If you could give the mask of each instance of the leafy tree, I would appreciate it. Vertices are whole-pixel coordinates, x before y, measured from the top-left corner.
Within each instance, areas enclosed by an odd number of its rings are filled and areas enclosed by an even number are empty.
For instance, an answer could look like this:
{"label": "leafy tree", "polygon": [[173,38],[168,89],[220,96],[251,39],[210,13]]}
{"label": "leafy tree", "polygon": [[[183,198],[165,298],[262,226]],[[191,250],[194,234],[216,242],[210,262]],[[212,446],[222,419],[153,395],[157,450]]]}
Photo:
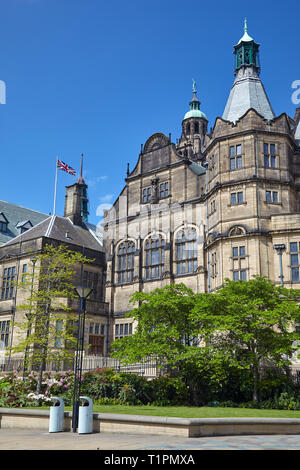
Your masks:
{"label": "leafy tree", "polygon": [[193,340],[191,325],[189,316],[195,304],[195,295],[192,290],[188,288],[183,284],[172,284],[155,290],[149,293],[141,292],[137,292],[132,296],[130,300],[132,304],[137,304],[139,305],[126,315],[132,318],[136,323],[136,328],[133,335],[128,336],[115,341],[112,345],[112,356],[117,358],[126,364],[142,360],[151,361],[154,357],[158,364],[173,371],[184,368],[184,361],[181,360],[181,355]]}
{"label": "leafy tree", "polygon": [[17,306],[21,313],[21,320],[16,322],[18,343],[10,349],[11,353],[24,352],[24,370],[30,365],[39,371],[39,377],[37,381],[37,392],[40,392],[42,376],[47,361],[55,360],[57,364],[72,358],[77,340],[74,336],[74,328],[70,327],[77,317],[71,314],[67,299],[71,299],[76,297],[74,290],[74,281],[80,265],[91,262],[79,252],[72,251],[63,245],[46,245],[42,252],[34,257],[31,268],[25,276],[16,284],[18,289],[24,289],[26,293],[24,304]]}
{"label": "leafy tree", "polygon": [[[294,351],[293,342],[300,337],[294,330],[294,324],[300,320],[300,309],[297,301],[298,291],[277,287],[264,277],[254,276],[252,280],[238,282],[226,280],[224,287],[215,293],[203,294],[198,294],[195,306],[190,317],[194,324],[194,335],[201,331],[205,339],[205,345],[209,348],[213,361],[217,364],[221,354],[229,365],[251,370],[253,381],[253,401],[258,401],[258,386],[260,379],[260,368],[266,362],[281,367],[290,366],[290,359]],[[197,352],[194,348],[188,353],[196,358]]]}

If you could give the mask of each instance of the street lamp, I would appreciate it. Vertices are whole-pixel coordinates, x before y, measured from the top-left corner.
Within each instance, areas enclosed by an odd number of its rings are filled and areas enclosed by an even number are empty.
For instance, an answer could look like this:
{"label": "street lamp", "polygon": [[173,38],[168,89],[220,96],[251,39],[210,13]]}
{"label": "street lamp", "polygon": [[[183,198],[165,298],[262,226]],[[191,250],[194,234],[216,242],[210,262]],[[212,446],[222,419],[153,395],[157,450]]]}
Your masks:
{"label": "street lamp", "polygon": [[285,244],[276,244],[272,247],[277,251],[279,257],[280,269],[280,275],[279,277],[281,281],[281,285],[283,288],[283,277],[282,260],[282,251],[285,250],[286,246]]}
{"label": "street lamp", "polygon": [[72,429],[75,433],[78,426],[79,402],[80,393],[82,370],[82,365],[84,346],[84,329],[85,321],[86,299],[91,293],[93,289],[89,287],[77,286],[75,288],[75,292],[80,300],[80,306],[78,316],[78,329],[76,351],[74,372],[75,372],[74,382],[73,401],[72,424]]}

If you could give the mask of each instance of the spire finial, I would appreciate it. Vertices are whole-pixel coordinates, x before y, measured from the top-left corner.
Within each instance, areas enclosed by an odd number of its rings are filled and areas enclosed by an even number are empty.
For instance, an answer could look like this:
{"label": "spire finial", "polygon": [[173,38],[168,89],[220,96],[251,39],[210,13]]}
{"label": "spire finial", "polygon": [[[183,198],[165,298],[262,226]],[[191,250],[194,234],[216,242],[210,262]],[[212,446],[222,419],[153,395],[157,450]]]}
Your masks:
{"label": "spire finial", "polygon": [[86,183],[84,183],[83,174],[83,152],[81,155],[81,162],[80,175],[77,181],[77,183],[84,184]]}
{"label": "spire finial", "polygon": [[81,155],[81,163],[80,176],[82,179],[82,175],[83,163],[83,152]]}
{"label": "spire finial", "polygon": [[192,89],[193,93],[196,93],[197,92],[196,87],[196,83],[194,79],[192,79],[193,85],[193,91]]}
{"label": "spire finial", "polygon": [[244,32],[247,33],[247,19],[245,16],[244,23]]}

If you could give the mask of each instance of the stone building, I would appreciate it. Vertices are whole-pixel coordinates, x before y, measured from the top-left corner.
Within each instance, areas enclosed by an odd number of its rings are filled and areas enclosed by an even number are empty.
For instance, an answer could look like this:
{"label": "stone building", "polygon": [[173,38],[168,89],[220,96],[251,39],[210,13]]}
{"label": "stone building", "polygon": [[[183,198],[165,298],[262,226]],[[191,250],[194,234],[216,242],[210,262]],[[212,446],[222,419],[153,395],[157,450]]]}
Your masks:
{"label": "stone building", "polygon": [[[82,274],[79,267],[74,284],[94,288],[86,303],[85,345],[89,347],[86,355],[107,355],[110,326],[109,322],[108,305],[105,301],[105,255],[102,242],[97,236],[96,228],[87,222],[87,187],[81,175],[76,183],[66,188],[66,195],[64,216],[41,214],[24,208],[0,201],[0,215],[6,222],[6,227],[0,226],[0,234],[2,242],[0,250],[0,352],[17,342],[17,330],[11,325],[16,321],[21,322],[25,312],[17,308],[23,304],[27,291],[14,285],[15,280],[21,281],[23,277],[36,269],[34,258],[36,254],[41,253],[46,245],[65,245],[71,250],[80,252],[93,262],[83,267]],[[74,313],[79,313],[79,299],[68,300],[68,305]],[[17,231],[17,226],[21,227]]]}
{"label": "stone building", "polygon": [[149,291],[167,284],[183,282],[196,292],[212,292],[221,287],[225,279],[247,280],[256,274],[266,276],[277,284],[281,283],[290,288],[300,288],[300,207],[299,203],[300,177],[300,107],[293,118],[284,113],[276,117],[260,77],[259,46],[248,34],[245,22],[244,35],[234,47],[235,66],[234,82],[222,117],[217,117],[209,133],[206,115],[201,111],[195,85],[189,111],[185,114],[182,123],[182,133],[176,144],[171,141],[171,137],[160,133],[150,136],[142,147],[135,167],[127,175],[126,184],[110,211],[105,214],[104,233],[107,263],[106,300],[115,323],[113,339],[130,334],[133,330],[132,320],[124,316],[130,309],[129,298],[136,291]]}

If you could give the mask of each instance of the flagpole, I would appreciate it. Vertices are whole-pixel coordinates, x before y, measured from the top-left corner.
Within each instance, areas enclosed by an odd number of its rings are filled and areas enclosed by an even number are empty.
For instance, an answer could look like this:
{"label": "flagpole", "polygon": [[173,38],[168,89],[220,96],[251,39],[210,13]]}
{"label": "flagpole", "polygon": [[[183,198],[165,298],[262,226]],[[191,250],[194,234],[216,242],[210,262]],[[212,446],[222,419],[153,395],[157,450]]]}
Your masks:
{"label": "flagpole", "polygon": [[54,198],[53,211],[53,215],[55,215],[56,205],[56,194],[57,180],[57,176],[58,160],[58,156],[56,159],[56,170],[55,181]]}

